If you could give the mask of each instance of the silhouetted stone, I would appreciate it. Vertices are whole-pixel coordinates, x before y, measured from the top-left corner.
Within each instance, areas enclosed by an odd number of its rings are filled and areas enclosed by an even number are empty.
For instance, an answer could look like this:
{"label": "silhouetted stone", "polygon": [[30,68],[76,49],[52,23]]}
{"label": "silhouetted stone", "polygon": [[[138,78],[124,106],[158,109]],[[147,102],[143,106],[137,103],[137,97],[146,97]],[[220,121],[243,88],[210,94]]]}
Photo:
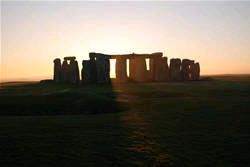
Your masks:
{"label": "silhouetted stone", "polygon": [[[67,83],[79,83],[80,78],[79,77],[79,69],[77,61],[75,61],[75,57],[65,57],[62,65],[61,76],[61,81]],[[70,61],[69,63],[67,62]]]}
{"label": "silhouetted stone", "polygon": [[116,80],[121,83],[124,83],[128,81],[127,72],[127,70],[126,59],[122,57],[117,57],[116,60]]}
{"label": "silhouetted stone", "polygon": [[104,72],[105,77],[104,80],[105,78],[105,83],[110,83],[111,82],[110,75],[110,57],[107,56],[107,58],[106,56],[104,60],[105,64],[105,74]]}
{"label": "silhouetted stone", "polygon": [[70,83],[71,82],[72,83],[79,83],[80,80],[79,75],[79,71],[78,62],[74,60],[70,60],[71,75]]}
{"label": "silhouetted stone", "polygon": [[194,66],[195,66],[194,62],[191,64],[190,64],[189,68],[190,66],[189,71],[189,78],[188,79],[193,81],[194,80],[195,70],[194,72],[195,68]]}
{"label": "silhouetted stone", "polygon": [[170,79],[173,81],[181,81],[182,79],[181,72],[181,68],[180,70],[181,66],[181,60],[177,58],[178,59],[171,59],[170,62],[170,69],[169,71],[170,75]]}
{"label": "silhouetted stone", "polygon": [[135,68],[136,68],[135,64],[135,60],[134,59],[130,59],[129,64],[129,71],[130,75],[129,73],[129,79],[132,80],[135,78]]}
{"label": "silhouetted stone", "polygon": [[[170,59],[170,66],[168,69],[167,57],[162,57],[163,54],[160,52],[149,54],[134,54],[136,53],[121,55],[109,55],[98,53],[93,53],[93,52],[89,54],[90,61],[83,61],[82,78],[83,83],[110,83],[110,59],[116,59],[116,80],[119,82],[126,82],[130,79],[138,82],[155,81],[166,81],[170,80],[174,81],[189,80],[195,80],[199,79],[200,71],[199,64],[194,64],[194,61],[186,59],[182,61],[179,59]],[[62,78],[67,78],[67,65],[63,62],[63,70],[65,73]],[[126,59],[129,59],[129,72],[130,74],[128,79],[127,72],[127,66]],[[64,61],[75,61],[75,57],[66,57]],[[147,71],[146,58],[150,58],[150,67]],[[70,79],[74,81],[76,79]],[[74,67],[70,69],[75,69]]]}
{"label": "silhouetted stone", "polygon": [[[110,83],[110,57],[111,56],[98,53],[93,53],[93,52],[89,54],[91,64],[90,66],[92,70],[89,70],[93,72],[93,67],[92,65],[95,64],[95,69],[96,73],[95,76],[91,74],[91,78],[95,77],[96,84],[97,83]],[[83,75],[82,77],[84,77]],[[93,80],[92,78],[91,80]]]}
{"label": "silhouetted stone", "polygon": [[105,70],[106,65],[105,64],[105,60],[104,56],[96,56],[96,63],[97,79],[97,83],[105,83],[105,76],[106,76],[105,72],[106,68]]}
{"label": "silhouetted stone", "polygon": [[64,60],[62,66],[62,82],[66,82],[65,83],[70,81],[71,75],[70,77],[71,73],[70,66],[67,62],[68,61]]}
{"label": "silhouetted stone", "polygon": [[59,58],[58,58],[54,60],[54,77],[53,78],[55,82],[61,82],[61,75],[62,71],[61,62]]}
{"label": "silhouetted stone", "polygon": [[194,61],[187,59],[183,59],[182,62],[182,66],[181,71],[183,76],[183,80],[185,81],[189,80],[193,80],[193,75],[192,68],[193,70]]}
{"label": "silhouetted stone", "polygon": [[110,71],[110,67],[109,58],[106,57],[101,55],[96,55],[96,63],[97,79],[97,83],[109,83],[110,81],[110,77],[109,75]]}
{"label": "silhouetted stone", "polygon": [[199,63],[195,63],[194,66],[194,75],[193,79],[195,80],[199,80],[200,78],[200,67]]}
{"label": "silhouetted stone", "polygon": [[64,57],[64,60],[67,61],[67,60],[70,61],[75,61],[76,57],[72,56],[70,57]]}
{"label": "silhouetted stone", "polygon": [[168,70],[167,57],[154,57],[156,58],[151,58],[150,61],[150,69],[152,76],[152,81],[158,81],[156,82],[163,81],[167,81],[168,79]]}
{"label": "silhouetted stone", "polygon": [[96,65],[94,60],[84,60],[82,63],[82,83],[95,83],[96,81]]}
{"label": "silhouetted stone", "polygon": [[139,82],[144,82],[148,80],[147,70],[146,65],[145,57],[141,56],[136,56],[138,57],[135,57],[131,59],[130,60],[130,68],[131,66],[130,71],[131,69],[130,74],[131,74],[130,77],[132,80]]}
{"label": "silhouetted stone", "polygon": [[91,79],[89,78],[91,78],[90,65],[90,61],[88,60],[83,60],[82,63],[82,68],[81,73],[82,83],[91,83]]}

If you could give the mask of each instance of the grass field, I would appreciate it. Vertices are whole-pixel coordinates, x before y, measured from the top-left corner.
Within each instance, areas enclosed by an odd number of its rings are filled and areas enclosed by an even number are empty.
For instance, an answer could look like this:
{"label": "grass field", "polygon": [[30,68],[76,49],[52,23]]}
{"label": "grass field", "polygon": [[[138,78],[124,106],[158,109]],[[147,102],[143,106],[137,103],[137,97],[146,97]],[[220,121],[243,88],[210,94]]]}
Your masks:
{"label": "grass field", "polygon": [[241,167],[250,166],[250,75],[239,75],[229,76],[210,76],[202,81],[178,83],[139,83],[104,85],[88,85],[82,86],[53,84],[53,83],[22,82],[2,83],[0,90],[0,167],[29,166],[139,166],[183,166],[198,167],[209,166],[228,167],[232,166]]}

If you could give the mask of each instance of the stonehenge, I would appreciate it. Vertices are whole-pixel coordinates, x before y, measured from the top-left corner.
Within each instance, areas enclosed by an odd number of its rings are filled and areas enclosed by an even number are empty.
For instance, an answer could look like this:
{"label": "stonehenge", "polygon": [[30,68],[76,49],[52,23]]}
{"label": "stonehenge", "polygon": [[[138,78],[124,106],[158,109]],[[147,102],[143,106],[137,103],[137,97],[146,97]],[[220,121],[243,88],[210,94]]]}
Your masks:
{"label": "stonehenge", "polygon": [[79,75],[79,71],[78,62],[74,59],[77,59],[74,57],[64,57],[64,60],[62,65],[61,66],[61,62],[59,58],[56,58],[54,61],[54,81],[56,82],[71,83],[75,83],[73,84],[79,83],[80,79]]}
{"label": "stonehenge", "polygon": [[199,80],[200,78],[200,67],[199,63],[195,63],[193,66],[193,71],[192,69],[193,73],[192,71],[193,78],[191,79],[195,80]]}
{"label": "stonehenge", "polygon": [[[89,84],[94,83],[107,84],[111,83],[110,74],[110,59],[116,59],[115,69],[116,77],[115,81],[119,83],[126,83],[130,81],[139,82],[155,82],[178,81],[190,81],[199,80],[200,76],[200,67],[199,63],[194,61],[194,60],[174,58],[170,59],[170,63],[168,66],[168,58],[163,56],[163,52],[158,52],[150,54],[136,54],[110,55],[99,53],[89,52],[89,60],[83,60],[82,63],[81,78],[83,84]],[[80,81],[78,64],[75,57],[65,57],[62,66],[60,59],[54,59],[54,82],[77,83]],[[146,59],[150,60],[147,67]],[[129,68],[129,75],[127,72],[127,68]]]}
{"label": "stonehenge", "polygon": [[54,78],[53,78],[55,82],[60,82],[61,80],[61,75],[62,71],[61,64],[61,60],[57,58],[54,60]]}
{"label": "stonehenge", "polygon": [[110,57],[111,56],[98,53],[89,53],[89,56],[90,60],[84,60],[82,64],[83,65],[82,72],[82,82],[85,83],[110,83]]}
{"label": "stonehenge", "polygon": [[170,79],[173,81],[181,81],[183,77],[182,78],[181,71],[181,59],[177,58],[178,59],[175,59],[174,58],[170,60],[170,67],[169,71]]}
{"label": "stonehenge", "polygon": [[187,59],[183,59],[182,62],[182,67],[181,65],[182,69],[181,67],[182,77],[183,77],[182,80],[193,80],[193,75],[194,75],[192,71],[195,69],[194,65],[194,61],[189,60]]}
{"label": "stonehenge", "polygon": [[82,83],[95,83],[96,73],[96,65],[95,61],[91,60],[93,61],[89,60],[84,60],[82,63],[82,69],[81,73],[82,77]]}
{"label": "stonehenge", "polygon": [[151,58],[150,61],[150,67],[152,75],[151,80],[154,81],[168,81],[169,79],[168,65],[167,61],[167,57],[154,57],[156,58]]}
{"label": "stonehenge", "polygon": [[147,75],[147,71],[146,62],[145,58],[141,56],[137,56],[130,60],[131,62],[131,72],[130,70],[131,75],[131,79],[138,82],[144,82],[148,80]]}
{"label": "stonehenge", "polygon": [[123,83],[126,83],[128,80],[127,72],[127,68],[126,59],[121,57],[118,57],[116,60],[116,79]]}

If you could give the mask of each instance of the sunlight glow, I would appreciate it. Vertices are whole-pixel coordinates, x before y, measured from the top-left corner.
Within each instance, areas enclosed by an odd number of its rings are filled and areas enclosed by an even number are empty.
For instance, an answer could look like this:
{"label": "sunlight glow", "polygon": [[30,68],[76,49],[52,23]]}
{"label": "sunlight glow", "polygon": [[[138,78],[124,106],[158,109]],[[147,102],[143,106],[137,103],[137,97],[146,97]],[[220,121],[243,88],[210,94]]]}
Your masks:
{"label": "sunlight glow", "polygon": [[[163,56],[168,56],[168,65],[171,58],[186,58],[193,59],[199,62],[201,66],[201,74],[245,73],[250,73],[250,51],[249,47],[250,39],[250,2],[226,2],[228,3],[217,2],[114,2],[9,2],[5,1],[1,3],[2,11],[1,69],[1,78],[14,78],[38,76],[48,78],[53,75],[53,59],[68,56],[76,56],[81,71],[82,65],[82,60],[89,60],[89,52],[97,52],[107,54],[151,53],[156,52],[163,52]],[[115,73],[114,63],[111,61],[111,76],[114,77]],[[147,69],[149,69],[148,62]]]}
{"label": "sunlight glow", "polygon": [[116,60],[114,59],[110,59],[110,77],[112,78],[116,78],[115,68]]}

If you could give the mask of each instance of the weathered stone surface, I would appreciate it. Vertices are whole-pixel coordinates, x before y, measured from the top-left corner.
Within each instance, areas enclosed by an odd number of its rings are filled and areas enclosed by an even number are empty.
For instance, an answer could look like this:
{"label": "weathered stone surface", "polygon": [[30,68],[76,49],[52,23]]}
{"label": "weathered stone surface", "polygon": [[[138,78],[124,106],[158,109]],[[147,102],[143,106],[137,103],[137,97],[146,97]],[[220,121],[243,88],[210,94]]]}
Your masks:
{"label": "weathered stone surface", "polygon": [[82,83],[95,83],[96,81],[96,66],[95,61],[91,60],[84,60],[82,63]]}
{"label": "weathered stone surface", "polygon": [[137,57],[132,58],[134,59],[129,59],[131,60],[130,63],[130,78],[135,81],[140,82],[144,82],[148,80],[148,74],[147,76],[148,72],[147,71],[145,58],[143,56],[139,56]]}
{"label": "weathered stone surface", "polygon": [[[61,81],[67,83],[79,83],[80,80],[79,75],[79,70],[78,63],[79,62],[75,61],[75,57],[65,57],[62,65],[61,72]],[[70,61],[69,63],[67,62]]]}
{"label": "weathered stone surface", "polygon": [[170,62],[170,69],[169,71],[170,75],[170,79],[173,81],[181,81],[182,79],[181,72],[181,68],[180,70],[181,66],[181,60],[177,58],[178,59],[171,59]]}
{"label": "weathered stone surface", "polygon": [[[93,82],[94,79],[92,78],[96,77],[95,78],[96,83],[110,83],[110,57],[111,56],[98,53],[93,53],[93,52],[89,54],[91,65],[90,65],[92,73],[91,76]],[[94,70],[93,69],[93,64],[95,64],[95,70]],[[94,72],[92,72],[95,71],[96,74],[94,75]],[[84,77],[83,75],[82,77]]]}
{"label": "weathered stone surface", "polygon": [[70,62],[71,76],[70,82],[73,83],[79,83],[80,80],[79,75],[79,71],[78,62],[74,60],[71,60]]}
{"label": "weathered stone surface", "polygon": [[68,61],[66,60],[71,61],[75,61],[76,57],[72,56],[70,57],[64,57],[64,60]]}
{"label": "weathered stone surface", "polygon": [[182,70],[183,80],[185,80],[185,81],[189,80],[190,76],[189,77],[190,69],[190,60],[188,59],[183,59],[182,61],[181,72]]}
{"label": "weathered stone surface", "polygon": [[62,82],[65,82],[66,83],[70,81],[71,76],[71,72],[70,65],[66,62],[68,61],[64,60],[62,66]]}
{"label": "weathered stone surface", "polygon": [[150,61],[150,69],[152,76],[152,81],[160,82],[165,81],[169,80],[168,79],[168,70],[167,57],[154,57],[156,58],[151,58]]}
{"label": "weathered stone surface", "polygon": [[117,57],[116,60],[116,78],[117,82],[119,82],[124,83],[128,81],[127,72],[127,70],[126,59],[122,57]]}
{"label": "weathered stone surface", "polygon": [[105,78],[105,83],[110,83],[111,82],[110,75],[110,61],[109,57],[106,57],[105,60],[105,74],[104,72]]}
{"label": "weathered stone surface", "polygon": [[193,77],[194,75],[193,79],[195,80],[199,80],[200,78],[200,67],[199,63],[195,63],[194,66],[194,68]]}
{"label": "weathered stone surface", "polygon": [[135,64],[135,60],[134,59],[130,59],[129,62],[129,77],[132,81],[135,77],[135,67],[136,69]]}
{"label": "weathered stone surface", "polygon": [[55,82],[61,82],[61,72],[62,74],[61,60],[58,58],[54,60],[54,78],[53,78]]}
{"label": "weathered stone surface", "polygon": [[89,53],[90,62],[91,60],[92,62],[96,60],[96,53],[90,52],[92,53]]}
{"label": "weathered stone surface", "polygon": [[183,78],[184,81],[193,80],[192,69],[194,62],[193,60],[185,59],[182,60],[182,65],[181,70]]}
{"label": "weathered stone surface", "polygon": [[190,66],[189,71],[189,80],[194,80],[194,74],[193,70],[194,72],[193,68],[195,63],[194,64],[194,60],[193,59],[190,63],[190,64],[189,68]]}
{"label": "weathered stone surface", "polygon": [[99,55],[98,55],[96,57],[96,63],[97,79],[97,83],[109,83],[110,81],[109,73],[110,71],[109,63],[109,59],[105,58],[105,56]]}
{"label": "weathered stone surface", "polygon": [[[119,82],[128,82],[126,59],[129,59],[129,79],[139,82],[152,81],[166,81],[170,80],[174,81],[189,80],[194,80],[199,79],[199,73],[200,69],[199,64],[194,64],[194,61],[186,59],[182,61],[179,59],[170,59],[170,67],[168,67],[167,58],[162,56],[161,52],[150,54],[135,54],[135,53],[123,55],[107,55],[99,53],[89,53],[90,61],[83,61],[82,77],[83,83],[89,83],[93,82],[98,83],[110,83],[110,59],[116,59],[116,80]],[[146,62],[146,58],[150,58],[150,68],[151,69],[147,70]],[[68,57],[64,60],[71,60],[75,58],[68,58]]]}
{"label": "weathered stone surface", "polygon": [[91,79],[89,78],[91,78],[90,65],[90,60],[83,60],[82,62],[82,66],[81,75],[82,83],[91,83]]}
{"label": "weathered stone surface", "polygon": [[190,66],[189,71],[189,80],[193,80],[192,81],[194,80],[195,70],[195,66],[194,68],[195,64],[193,62]]}
{"label": "weathered stone surface", "polygon": [[[165,58],[161,58],[163,53],[159,52],[158,52],[150,54],[135,54],[135,53],[124,55],[107,55],[93,52],[89,54],[90,60],[95,62],[96,64],[96,82],[99,83],[109,83],[110,81],[110,75],[109,77],[110,69],[110,63],[109,59],[113,58],[117,59],[116,64],[116,80],[119,82],[128,82],[126,59],[130,59],[129,64],[129,78],[135,81],[142,82],[153,80],[152,74],[152,70],[147,71],[145,58],[157,58],[160,60],[158,65],[156,67],[156,71],[165,72],[157,75],[155,80],[163,81],[167,80],[168,76],[168,70],[167,59]],[[84,77],[82,74],[82,78]]]}
{"label": "weathered stone surface", "polygon": [[132,59],[136,57],[141,57],[141,56],[145,58],[151,58],[158,57],[162,57],[163,53],[161,52],[154,52],[156,53],[148,54],[138,54],[134,53],[130,54],[116,55],[106,55],[104,56],[109,56],[110,59],[115,59],[119,57],[125,58],[128,59]]}

